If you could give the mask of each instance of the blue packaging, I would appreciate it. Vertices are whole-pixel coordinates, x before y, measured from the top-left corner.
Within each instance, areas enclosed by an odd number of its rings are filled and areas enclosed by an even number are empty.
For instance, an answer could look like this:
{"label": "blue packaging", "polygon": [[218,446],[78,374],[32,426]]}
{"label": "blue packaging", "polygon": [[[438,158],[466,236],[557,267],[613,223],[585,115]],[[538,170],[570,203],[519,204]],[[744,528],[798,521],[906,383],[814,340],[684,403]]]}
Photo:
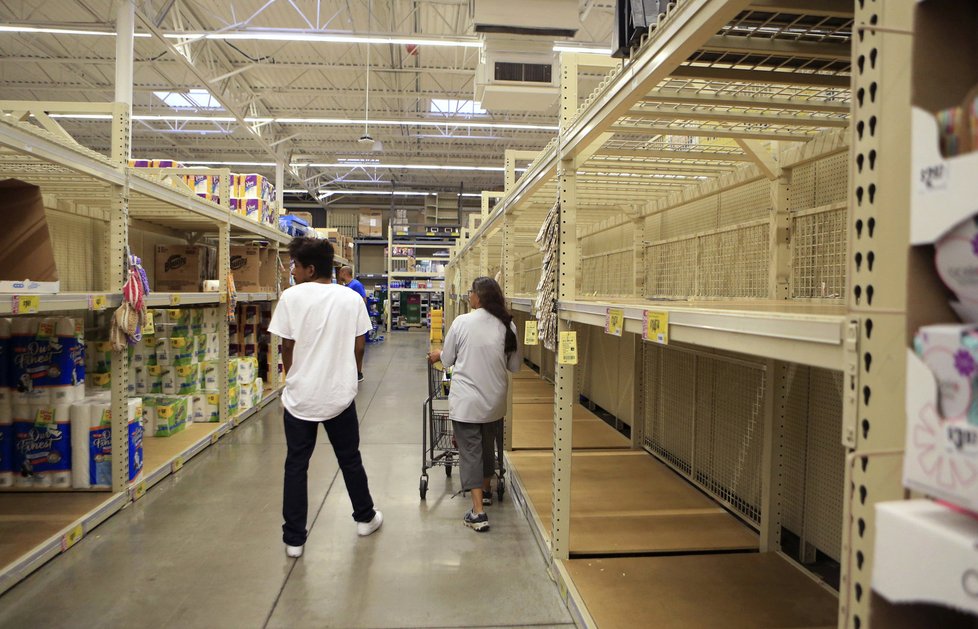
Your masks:
{"label": "blue packaging", "polygon": [[132,481],[143,471],[143,445],[144,429],[141,421],[137,420],[129,423],[128,427],[129,429],[129,480]]}
{"label": "blue packaging", "polygon": [[106,486],[111,487],[112,483],[111,442],[111,426],[100,426],[89,429],[89,446],[90,451],[89,466],[90,482],[92,486]]}
{"label": "blue packaging", "polygon": [[0,424],[0,474],[8,473],[12,472],[14,468],[13,463],[13,424]]}
{"label": "blue packaging", "polygon": [[59,473],[65,473],[70,484],[71,458],[70,423],[66,414],[62,421],[56,421],[54,409],[48,405],[38,407],[29,407],[28,418],[23,417],[24,413],[18,413],[15,409],[15,420],[13,424],[14,446],[14,473],[27,477]]}

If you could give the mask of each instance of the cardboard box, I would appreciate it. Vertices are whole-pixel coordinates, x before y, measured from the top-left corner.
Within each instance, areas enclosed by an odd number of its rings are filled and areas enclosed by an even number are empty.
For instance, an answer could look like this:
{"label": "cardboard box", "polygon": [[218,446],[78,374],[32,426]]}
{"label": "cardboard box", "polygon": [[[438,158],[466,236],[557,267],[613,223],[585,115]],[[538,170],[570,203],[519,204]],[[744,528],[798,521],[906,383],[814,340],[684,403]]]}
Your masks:
{"label": "cardboard box", "polygon": [[269,248],[264,248],[260,250],[260,259],[259,282],[262,291],[271,292],[277,291],[277,278],[276,271],[278,264],[278,259],[273,250]]}
{"label": "cardboard box", "polygon": [[60,289],[60,283],[40,188],[15,179],[0,182],[0,215],[6,227],[0,235],[0,292],[21,293],[57,293]]}
{"label": "cardboard box", "polygon": [[307,212],[297,212],[291,211],[286,214],[291,215],[301,219],[306,222],[309,227],[313,227],[313,218],[311,213]]}
{"label": "cardboard box", "polygon": [[233,274],[236,289],[240,292],[256,292],[260,290],[260,270],[261,260],[259,247],[251,245],[232,245],[230,249],[230,267]]}
{"label": "cardboard box", "polygon": [[157,245],[155,252],[155,281],[151,286],[154,291],[171,292],[197,292],[201,290],[202,281],[206,273],[207,265],[206,261],[207,253],[205,247],[198,245]]}
{"label": "cardboard box", "polygon": [[358,234],[363,237],[383,237],[383,211],[361,210],[359,214],[358,229]]}

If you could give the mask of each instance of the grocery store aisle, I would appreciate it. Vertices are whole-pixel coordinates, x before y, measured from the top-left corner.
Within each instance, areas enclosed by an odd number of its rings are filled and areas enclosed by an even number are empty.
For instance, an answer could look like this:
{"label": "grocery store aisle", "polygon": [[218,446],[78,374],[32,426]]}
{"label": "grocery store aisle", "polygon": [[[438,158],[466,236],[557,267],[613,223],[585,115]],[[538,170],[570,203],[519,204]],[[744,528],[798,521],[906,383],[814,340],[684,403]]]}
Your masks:
{"label": "grocery store aisle", "polygon": [[0,597],[0,627],[44,626],[49,627],[388,627],[567,626],[571,623],[526,522],[506,495],[505,504],[488,507],[493,531],[483,536],[463,527],[460,521],[468,501],[452,497],[458,479],[447,480],[441,472],[432,476],[427,502],[419,501],[421,403],[427,391],[423,361],[427,337],[419,333],[395,333],[383,344],[367,348],[366,378],[357,401],[361,419],[362,449],[375,501],[386,517],[384,527],[373,537],[358,539],[343,482],[324,434],[310,469],[310,516],[317,514],[302,560],[286,559],[280,533],[281,467],[285,455],[280,406],[275,404],[191,461],[139,500],[84,538],[78,545]]}

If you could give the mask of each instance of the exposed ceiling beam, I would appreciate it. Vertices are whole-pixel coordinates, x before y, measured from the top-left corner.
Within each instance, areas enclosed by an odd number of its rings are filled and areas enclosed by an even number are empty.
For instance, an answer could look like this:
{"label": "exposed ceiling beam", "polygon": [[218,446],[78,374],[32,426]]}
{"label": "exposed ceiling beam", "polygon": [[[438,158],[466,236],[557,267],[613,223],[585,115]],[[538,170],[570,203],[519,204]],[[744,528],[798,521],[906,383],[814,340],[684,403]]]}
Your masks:
{"label": "exposed ceiling beam", "polygon": [[751,162],[750,158],[738,153],[728,153],[697,151],[622,149],[602,149],[596,153],[596,156],[619,157],[649,158],[684,159],[707,161],[734,162]]}
{"label": "exposed ceiling beam", "polygon": [[762,36],[752,37],[728,35],[718,35],[712,37],[702,46],[702,50],[766,56],[817,59],[847,60],[851,59],[851,46],[847,44],[783,39],[774,39]]}
{"label": "exposed ceiling beam", "polygon": [[613,130],[619,133],[650,135],[707,137],[717,137],[751,139],[764,139],[803,142],[812,138],[812,134],[804,133],[794,133],[786,130],[768,131],[759,129],[751,130],[728,129],[713,127],[672,127],[665,125],[619,125],[612,126]]}
{"label": "exposed ceiling beam", "polygon": [[680,78],[699,79],[721,81],[733,81],[762,84],[785,85],[794,85],[827,88],[849,89],[852,81],[848,75],[833,75],[797,72],[741,69],[716,67],[681,65],[672,72],[670,76]]}
{"label": "exposed ceiling beam", "polygon": [[659,88],[650,92],[641,102],[654,103],[671,103],[713,106],[729,106],[749,108],[755,107],[799,111],[834,113],[850,113],[850,106],[849,102],[830,102],[789,98],[771,97],[761,94],[754,96],[738,96],[697,92],[690,90],[681,91],[664,88]]}
{"label": "exposed ceiling beam", "polygon": [[656,107],[628,111],[627,117],[651,120],[692,120],[730,122],[744,124],[758,124],[762,125],[771,124],[823,128],[845,128],[850,124],[846,118],[829,118],[807,114],[765,113],[749,113],[701,109]]}

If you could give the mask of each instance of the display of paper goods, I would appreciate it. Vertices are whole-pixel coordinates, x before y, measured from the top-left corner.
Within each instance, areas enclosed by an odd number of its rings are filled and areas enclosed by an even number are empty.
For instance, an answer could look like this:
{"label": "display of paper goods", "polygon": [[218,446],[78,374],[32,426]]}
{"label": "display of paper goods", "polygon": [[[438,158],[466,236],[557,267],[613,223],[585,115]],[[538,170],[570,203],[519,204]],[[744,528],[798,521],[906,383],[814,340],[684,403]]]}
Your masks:
{"label": "display of paper goods", "polygon": [[153,290],[169,292],[200,292],[204,280],[217,278],[216,251],[211,247],[200,245],[156,245],[155,252],[154,279],[151,283]]}
{"label": "display of paper goods", "polygon": [[240,292],[255,292],[259,290],[260,284],[260,267],[261,261],[260,250],[257,246],[249,245],[232,245],[230,249],[230,267],[233,274],[236,289]]}
{"label": "display of paper goods", "polygon": [[183,164],[174,160],[135,160],[131,159],[127,161],[130,168],[184,168]]}
{"label": "display of paper goods", "polygon": [[921,327],[914,339],[915,350],[933,374],[938,384],[938,409],[944,418],[966,418],[969,423],[978,426],[978,350],[978,325],[961,325],[947,324]]}
{"label": "display of paper goods", "polygon": [[12,407],[7,403],[0,403],[0,488],[8,488],[13,485],[14,465],[13,459],[14,449],[13,440],[14,442]]}
{"label": "display of paper goods", "polygon": [[[76,489],[112,488],[112,411],[110,397],[102,396],[89,398],[73,404],[70,411],[72,443],[72,487]],[[138,478],[143,468],[143,420],[144,412],[142,398],[130,398],[127,403],[128,449],[129,454],[128,469],[128,478],[130,482]]]}
{"label": "display of paper goods", "polygon": [[239,359],[235,358],[231,358],[228,362],[227,376],[229,385],[233,386],[237,385],[239,372]]}
{"label": "display of paper goods", "polygon": [[239,412],[239,388],[236,384],[229,387],[229,395],[228,408],[230,416],[236,416]]}
{"label": "display of paper goods", "polygon": [[192,397],[184,396],[160,396],[155,401],[155,437],[168,437],[185,429],[187,422],[193,416]]}
{"label": "display of paper goods", "polygon": [[149,365],[147,368],[147,392],[150,394],[163,394],[163,373],[164,367],[159,365]]}
{"label": "display of paper goods", "polygon": [[279,226],[280,230],[293,237],[300,237],[313,236],[315,232],[309,224],[303,219],[292,214],[284,214],[279,219]]}
{"label": "display of paper goods", "polygon": [[270,203],[274,200],[275,194],[274,186],[270,180],[264,176],[256,174],[239,174],[234,176],[235,184],[233,196],[245,199],[257,199]]}
{"label": "display of paper goods", "polygon": [[207,423],[216,422],[220,422],[220,395],[217,393],[208,393],[203,396],[204,402],[203,412],[200,414],[202,418],[199,421]]}
{"label": "display of paper goods", "polygon": [[238,363],[237,372],[237,384],[250,384],[254,382],[258,376],[258,365],[256,357],[241,357],[232,359]]}
{"label": "display of paper goods", "polygon": [[85,347],[83,335],[83,319],[67,317],[16,317],[11,321],[9,342],[10,362],[8,375],[11,401],[15,404],[68,404],[84,397],[85,377]]}
{"label": "display of paper goods", "polygon": [[14,487],[71,488],[71,451],[70,415],[71,401],[56,405],[18,403],[12,406],[13,457]]}
{"label": "display of paper goods", "polygon": [[219,387],[219,379],[221,371],[220,364],[216,361],[207,361],[200,364],[199,368],[200,376],[201,389],[205,391],[216,391]]}

